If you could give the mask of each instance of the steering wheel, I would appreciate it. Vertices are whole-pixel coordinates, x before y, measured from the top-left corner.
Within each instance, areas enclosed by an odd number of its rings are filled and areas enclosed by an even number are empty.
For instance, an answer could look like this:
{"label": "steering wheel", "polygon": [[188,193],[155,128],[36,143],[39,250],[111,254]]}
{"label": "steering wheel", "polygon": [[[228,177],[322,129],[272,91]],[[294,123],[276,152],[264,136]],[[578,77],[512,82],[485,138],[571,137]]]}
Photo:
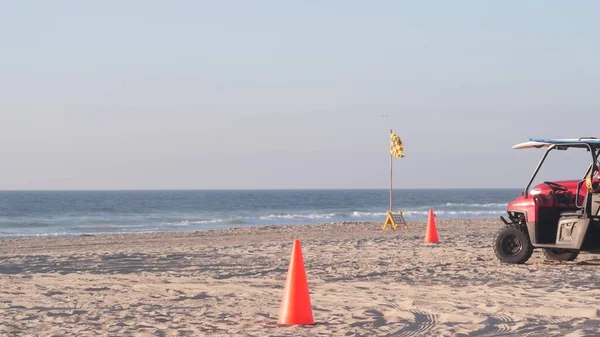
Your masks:
{"label": "steering wheel", "polygon": [[548,186],[554,191],[558,190],[559,191],[567,191],[568,189],[568,188],[562,185],[557,184],[557,183],[546,181],[545,181],[542,183]]}

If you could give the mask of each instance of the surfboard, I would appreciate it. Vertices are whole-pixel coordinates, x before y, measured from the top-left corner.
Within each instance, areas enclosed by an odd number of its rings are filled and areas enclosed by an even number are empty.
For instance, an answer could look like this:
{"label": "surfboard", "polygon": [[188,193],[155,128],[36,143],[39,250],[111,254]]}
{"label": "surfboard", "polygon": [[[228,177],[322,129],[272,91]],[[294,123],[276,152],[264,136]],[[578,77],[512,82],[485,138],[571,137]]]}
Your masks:
{"label": "surfboard", "polygon": [[600,139],[594,138],[590,138],[568,139],[554,139],[534,138],[530,138],[529,141],[534,141],[543,143],[558,144],[569,143],[596,144],[600,144]]}
{"label": "surfboard", "polygon": [[592,138],[570,139],[553,139],[535,138],[531,138],[526,142],[517,144],[512,147],[512,149],[516,149],[535,148],[547,147],[551,145],[570,144],[582,144],[582,146],[586,146],[583,144],[589,144],[600,145],[600,139]]}
{"label": "surfboard", "polygon": [[513,146],[512,149],[518,149],[533,148],[537,148],[546,147],[552,145],[551,143],[535,141],[527,141],[529,142],[520,143]]}

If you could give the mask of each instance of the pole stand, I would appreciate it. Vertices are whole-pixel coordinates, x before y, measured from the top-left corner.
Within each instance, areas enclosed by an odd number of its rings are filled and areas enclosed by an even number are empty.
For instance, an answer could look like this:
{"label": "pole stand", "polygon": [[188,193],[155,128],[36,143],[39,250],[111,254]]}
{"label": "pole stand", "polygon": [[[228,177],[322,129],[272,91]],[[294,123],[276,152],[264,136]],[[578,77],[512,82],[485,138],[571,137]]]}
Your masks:
{"label": "pole stand", "polygon": [[389,212],[388,210],[386,219],[382,228],[382,231],[385,231],[386,227],[390,226],[391,230],[396,230],[398,226],[398,223],[401,222],[406,230],[407,228],[408,230],[408,225],[403,216],[403,211],[398,211],[398,215],[394,215],[390,210]]}

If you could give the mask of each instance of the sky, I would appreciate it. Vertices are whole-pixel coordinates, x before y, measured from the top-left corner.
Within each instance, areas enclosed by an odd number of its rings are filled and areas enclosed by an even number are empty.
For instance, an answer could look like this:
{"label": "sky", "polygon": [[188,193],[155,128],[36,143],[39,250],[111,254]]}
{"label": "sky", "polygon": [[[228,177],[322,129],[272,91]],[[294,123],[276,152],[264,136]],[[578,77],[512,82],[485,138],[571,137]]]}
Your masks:
{"label": "sky", "polygon": [[[0,190],[141,189],[202,189],[389,188],[389,133],[392,128],[405,144],[405,157],[393,160],[394,188],[524,188],[544,151],[538,149],[513,151],[511,147],[532,137],[570,138],[600,135],[600,20],[600,2],[594,1],[288,1],[6,1],[0,7]],[[546,169],[556,177],[579,179],[582,169],[567,154]]]}

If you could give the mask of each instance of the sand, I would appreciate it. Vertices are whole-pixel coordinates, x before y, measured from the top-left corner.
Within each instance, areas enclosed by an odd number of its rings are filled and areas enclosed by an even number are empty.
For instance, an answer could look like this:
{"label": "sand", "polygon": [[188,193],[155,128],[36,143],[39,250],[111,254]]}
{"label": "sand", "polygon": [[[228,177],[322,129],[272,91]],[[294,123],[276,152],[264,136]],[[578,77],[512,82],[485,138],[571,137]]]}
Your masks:
{"label": "sand", "polygon": [[[345,223],[293,226],[274,226],[210,231],[57,238],[0,239],[0,336],[511,336],[600,336],[600,255],[582,254],[575,262],[547,262],[538,250],[526,265],[504,265],[495,258],[491,246],[495,232],[502,226],[498,220],[437,220],[440,244],[423,244],[426,222],[411,222],[409,230],[381,231],[378,223]],[[276,323],[294,238],[301,239],[315,322],[314,326],[278,327]]]}

